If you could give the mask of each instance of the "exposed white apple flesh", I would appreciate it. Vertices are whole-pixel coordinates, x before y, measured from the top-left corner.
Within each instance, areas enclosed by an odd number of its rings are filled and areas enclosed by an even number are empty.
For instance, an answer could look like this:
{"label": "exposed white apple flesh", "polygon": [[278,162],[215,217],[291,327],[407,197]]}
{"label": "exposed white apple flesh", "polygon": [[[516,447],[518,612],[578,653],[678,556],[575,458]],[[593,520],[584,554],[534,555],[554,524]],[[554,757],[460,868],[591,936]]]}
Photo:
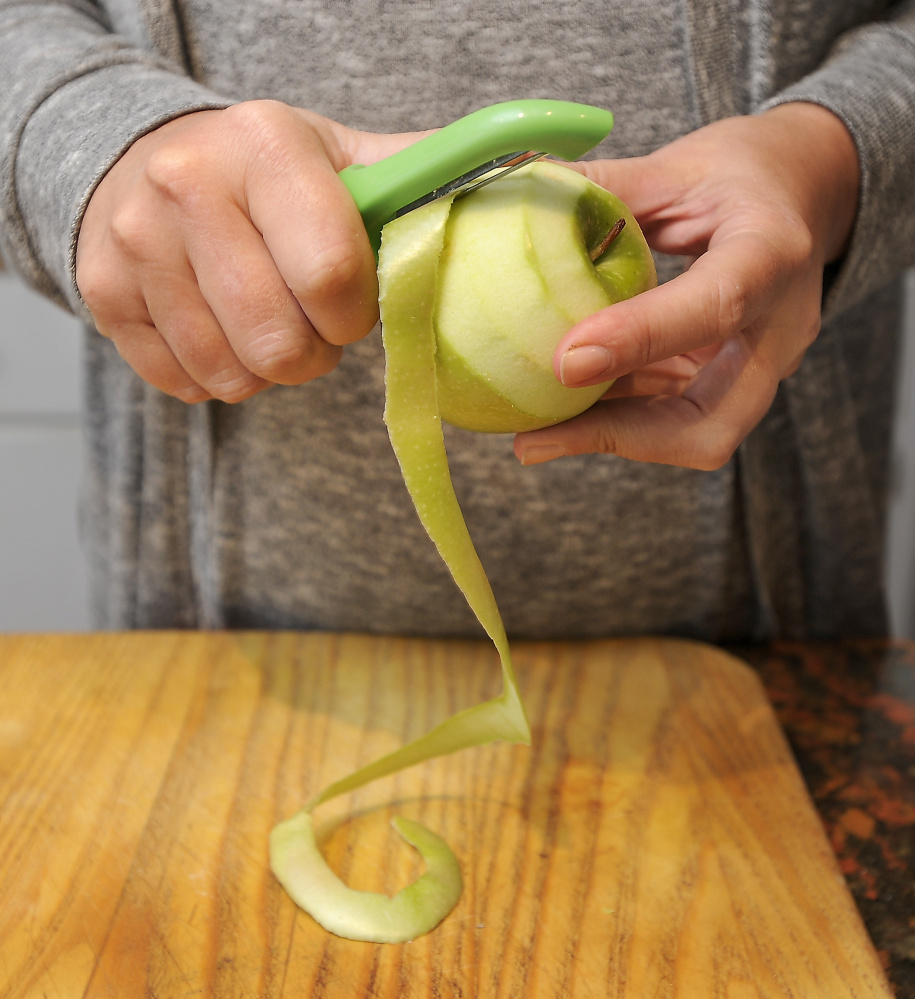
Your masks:
{"label": "exposed white apple flesh", "polygon": [[[448,219],[435,292],[434,326],[439,404],[444,420],[468,430],[514,433],[566,420],[590,407],[608,389],[610,382],[584,388],[566,388],[555,378],[552,356],[560,339],[577,322],[610,305],[646,290],[657,283],[651,252],[632,214],[617,197],[566,167],[538,162],[453,203]],[[619,218],[626,222],[621,232],[595,261],[591,259]]]}

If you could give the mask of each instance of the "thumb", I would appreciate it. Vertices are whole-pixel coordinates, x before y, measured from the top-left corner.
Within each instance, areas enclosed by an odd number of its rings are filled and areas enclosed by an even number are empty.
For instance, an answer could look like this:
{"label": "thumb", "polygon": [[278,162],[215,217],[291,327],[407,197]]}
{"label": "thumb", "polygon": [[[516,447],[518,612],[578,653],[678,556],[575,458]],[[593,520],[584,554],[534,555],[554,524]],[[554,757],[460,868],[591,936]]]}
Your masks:
{"label": "thumb", "polygon": [[622,159],[607,159],[579,162],[573,165],[576,170],[595,183],[609,191],[625,203],[637,218],[641,215],[654,211],[658,206],[660,185],[652,159],[647,156]]}
{"label": "thumb", "polygon": [[324,148],[327,158],[334,170],[338,172],[351,165],[368,165],[385,158],[415,143],[435,130],[385,134],[357,130],[304,108],[294,107],[294,111],[308,128],[312,129],[318,136]]}
{"label": "thumb", "polygon": [[355,132],[356,141],[355,158],[350,162],[368,165],[392,155],[430,135],[437,130],[384,134],[361,132]]}

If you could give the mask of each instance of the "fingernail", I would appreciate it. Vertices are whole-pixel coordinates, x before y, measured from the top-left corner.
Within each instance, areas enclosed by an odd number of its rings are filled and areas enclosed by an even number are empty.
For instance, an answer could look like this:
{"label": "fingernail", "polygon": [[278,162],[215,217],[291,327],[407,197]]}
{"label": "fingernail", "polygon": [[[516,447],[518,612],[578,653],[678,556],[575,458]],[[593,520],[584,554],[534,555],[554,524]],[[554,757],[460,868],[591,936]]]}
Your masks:
{"label": "fingernail", "polygon": [[528,466],[543,463],[565,456],[569,456],[571,452],[564,445],[549,444],[543,445],[531,445],[527,447],[521,452],[520,459],[522,466]]}
{"label": "fingernail", "polygon": [[597,345],[585,345],[571,348],[563,354],[560,363],[560,378],[562,383],[567,386],[577,386],[584,382],[597,378],[607,372],[613,362],[613,355],[606,349]]}

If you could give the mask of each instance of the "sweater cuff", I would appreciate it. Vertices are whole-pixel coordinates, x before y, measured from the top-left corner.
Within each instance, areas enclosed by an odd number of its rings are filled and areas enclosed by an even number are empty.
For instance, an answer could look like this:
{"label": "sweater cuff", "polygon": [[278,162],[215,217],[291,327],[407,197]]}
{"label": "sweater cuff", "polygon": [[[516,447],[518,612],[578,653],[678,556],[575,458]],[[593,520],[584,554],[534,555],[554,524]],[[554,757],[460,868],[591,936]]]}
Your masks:
{"label": "sweater cuff", "polygon": [[224,108],[233,103],[184,76],[156,66],[124,60],[75,77],[50,95],[33,113],[22,134],[18,153],[16,187],[21,229],[28,235],[30,254],[43,274],[38,276],[41,290],[85,319],[92,321],[77,289],[75,277],[76,242],[86,206],[99,181],[135,140],[170,120],[194,111]]}
{"label": "sweater cuff", "polygon": [[826,319],[863,300],[867,295],[888,283],[915,260],[915,205],[912,194],[912,165],[915,161],[915,16],[909,15],[906,22],[873,24],[846,34],[828,60],[815,72],[773,97],[760,110],[796,101],[819,104],[836,114],[848,129],[856,145],[861,169],[861,182],[856,219],[846,256],[830,269],[822,308]]}

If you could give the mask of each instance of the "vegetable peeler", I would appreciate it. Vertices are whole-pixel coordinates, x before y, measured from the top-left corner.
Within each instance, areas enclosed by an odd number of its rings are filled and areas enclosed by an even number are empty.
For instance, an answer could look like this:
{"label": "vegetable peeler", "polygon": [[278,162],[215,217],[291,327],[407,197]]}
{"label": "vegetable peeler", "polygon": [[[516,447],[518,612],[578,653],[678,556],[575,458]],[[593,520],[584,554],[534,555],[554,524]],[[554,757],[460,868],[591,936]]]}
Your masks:
{"label": "vegetable peeler", "polygon": [[460,196],[546,154],[569,161],[580,158],[608,135],[613,125],[613,114],[597,107],[554,100],[520,100],[501,103],[477,110],[385,159],[368,166],[356,164],[345,168],[339,175],[351,193],[360,212],[377,259],[382,227],[388,222],[435,199],[456,193]]}

